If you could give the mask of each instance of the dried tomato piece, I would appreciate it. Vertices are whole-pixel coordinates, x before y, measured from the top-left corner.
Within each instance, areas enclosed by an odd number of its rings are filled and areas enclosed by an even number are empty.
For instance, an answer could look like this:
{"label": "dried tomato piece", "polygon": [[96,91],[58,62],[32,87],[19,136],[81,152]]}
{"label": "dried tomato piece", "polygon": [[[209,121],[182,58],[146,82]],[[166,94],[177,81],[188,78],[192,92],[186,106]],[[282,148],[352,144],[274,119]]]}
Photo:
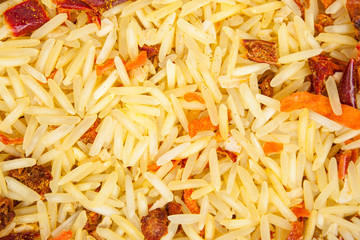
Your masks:
{"label": "dried tomato piece", "polygon": [[97,227],[100,222],[101,222],[102,218],[100,214],[87,210],[86,211],[87,221],[85,227],[84,225],[84,230],[86,230],[90,235],[94,235],[92,234],[95,233]]}
{"label": "dried tomato piece", "polygon": [[203,104],[205,104],[205,102],[203,98],[198,94],[194,92],[189,92],[184,95],[184,100],[188,102],[197,101]]}
{"label": "dried tomato piece", "polygon": [[305,206],[304,202],[301,202],[301,203],[291,208],[291,211],[295,214],[297,218],[304,217],[309,217],[310,215],[309,209],[308,211],[305,207]]}
{"label": "dried tomato piece", "polygon": [[236,162],[237,158],[237,154],[235,154],[235,153],[219,147],[217,149],[218,154],[219,153],[225,155],[233,162]]}
{"label": "dried tomato piece", "polygon": [[40,165],[35,165],[35,166],[24,168],[17,169],[9,171],[9,172],[8,176],[12,177],[30,188],[36,192],[43,197],[44,195],[45,194],[51,192],[51,190],[49,186],[51,179],[52,181],[52,177],[51,173],[49,169]]}
{"label": "dried tomato piece", "polygon": [[93,143],[97,135],[97,131],[96,130],[100,123],[100,119],[98,118],[97,118],[93,125],[81,136],[79,140],[86,144],[89,143]]}
{"label": "dried tomato piece", "polygon": [[335,155],[335,157],[338,163],[338,177],[340,180],[344,180],[346,173],[347,175],[347,170],[350,162],[352,161],[355,163],[357,159],[358,155],[358,149],[350,149],[352,150],[341,151]]}
{"label": "dried tomato piece", "polygon": [[302,221],[296,221],[291,223],[292,227],[292,229],[289,234],[287,238],[287,240],[302,240],[303,238],[304,222]]}
{"label": "dried tomato piece", "polygon": [[210,131],[214,131],[218,129],[218,126],[214,126],[211,122],[210,117],[205,117],[203,118],[191,121],[188,125],[189,135],[190,137],[194,137],[198,132],[209,130]]}
{"label": "dried tomato piece", "polygon": [[22,144],[23,140],[23,138],[11,138],[4,135],[0,133],[0,142],[1,142],[5,145],[18,144]]}
{"label": "dried tomato piece", "polygon": [[319,14],[317,17],[315,25],[315,28],[318,33],[324,32],[324,27],[328,26],[333,25],[334,20],[329,16],[325,14]]}
{"label": "dried tomato piece", "polygon": [[336,1],[334,0],[321,0],[321,1],[325,8],[326,9],[333,3]]}
{"label": "dried tomato piece", "polygon": [[13,205],[13,200],[5,197],[0,196],[0,231],[4,229],[8,224],[10,224],[15,216],[15,212],[13,211],[14,203]]}
{"label": "dried tomato piece", "polygon": [[260,87],[261,94],[262,94],[266,96],[271,97],[273,96],[273,87],[271,87],[270,83],[274,76],[274,73],[271,73],[267,74],[263,74],[259,80],[258,83],[259,89]]}
{"label": "dried tomato piece", "polygon": [[194,199],[191,198],[192,192],[193,194],[193,189],[185,189],[183,193],[183,196],[184,202],[189,209],[192,214],[198,214],[200,213],[200,209],[197,203]]}
{"label": "dried tomato piece", "polygon": [[166,210],[158,208],[157,209],[150,211],[148,215],[142,217],[141,222],[141,230],[146,240],[157,240],[161,239],[161,237],[167,234],[168,230],[168,226],[170,222],[167,217],[168,217]]}
{"label": "dried tomato piece", "polygon": [[356,107],[356,80],[356,76],[354,73],[354,59],[350,59],[346,70],[340,82],[339,83],[339,89],[338,87],[339,96],[341,103],[346,104],[353,107]]}
{"label": "dried tomato piece", "polygon": [[326,54],[321,54],[308,59],[309,60],[309,65],[312,72],[313,78],[312,77],[313,83],[312,81],[313,88],[316,94],[321,94],[324,92],[325,88],[325,82],[329,76],[331,76],[336,72],[340,71],[344,71],[345,67],[344,63],[338,60],[328,56],[324,55]]}
{"label": "dried tomato piece", "polygon": [[2,240],[31,240],[38,239],[40,237],[40,233],[38,232],[26,232],[22,233],[12,233],[4,237],[0,238]]}
{"label": "dried tomato piece", "polygon": [[37,0],[27,0],[8,9],[4,13],[5,21],[11,29],[12,35],[15,37],[26,35],[32,32],[40,27],[49,20],[48,14],[42,6]]}
{"label": "dried tomato piece", "polygon": [[266,41],[262,40],[257,40],[243,39],[243,44],[247,51],[247,58],[250,60],[261,63],[277,64],[278,58],[276,48],[276,43]]}
{"label": "dried tomato piece", "polygon": [[140,51],[146,51],[147,53],[147,57],[150,59],[154,57],[158,56],[159,52],[160,45],[158,44],[159,45],[150,46],[144,45],[141,47],[139,47]]}
{"label": "dried tomato piece", "polygon": [[174,202],[170,202],[165,205],[165,209],[168,215],[181,214],[182,210],[182,205],[173,201]]}

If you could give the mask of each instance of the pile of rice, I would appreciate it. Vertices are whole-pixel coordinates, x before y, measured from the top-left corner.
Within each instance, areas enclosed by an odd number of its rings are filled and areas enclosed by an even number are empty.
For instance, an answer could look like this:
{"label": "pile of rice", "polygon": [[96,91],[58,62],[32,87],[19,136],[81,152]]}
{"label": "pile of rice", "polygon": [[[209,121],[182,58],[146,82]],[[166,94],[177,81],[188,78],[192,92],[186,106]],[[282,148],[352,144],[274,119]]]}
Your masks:
{"label": "pile of rice", "polygon": [[[204,228],[204,239],[286,239],[296,218],[290,208],[303,202],[312,215],[305,220],[304,239],[360,239],[360,162],[351,163],[344,181],[339,180],[335,154],[345,146],[344,142],[360,134],[358,130],[349,129],[306,109],[288,113],[280,112],[280,100],[294,92],[309,90],[311,84],[304,78],[311,73],[307,59],[324,52],[337,59],[347,61],[356,55],[354,31],[343,0],[336,0],[325,12],[334,19],[334,24],[315,37],[314,25],[321,3],[316,0],[310,0],[302,19],[300,9],[294,0],[141,0],[124,2],[102,14],[100,31],[94,23],[88,23],[86,13],[80,13],[75,24],[69,21],[65,13],[56,15],[55,6],[50,0],[41,0],[52,19],[28,37],[12,39],[2,17],[0,21],[0,108],[1,112],[0,132],[24,138],[23,143],[16,145],[0,145],[0,195],[19,201],[15,208],[16,218],[0,233],[0,237],[38,227],[42,239],[51,239],[68,230],[73,231],[73,239],[95,239],[83,229],[86,223],[85,209],[101,214],[103,217],[95,232],[104,239],[143,239],[140,220],[152,210],[174,201],[182,205],[183,214],[171,216],[167,234],[161,239],[202,239],[198,232]],[[51,191],[42,201],[36,192],[13,178],[7,176],[9,170],[33,166],[36,164],[51,168],[52,180],[50,184]],[[257,63],[246,59],[241,39],[260,39],[277,43],[280,65]],[[143,45],[151,46],[160,45],[157,64],[149,60],[145,66],[127,72],[122,61],[134,61]],[[220,126],[218,132],[204,130],[191,139],[188,130],[189,121],[194,112],[198,118],[209,116],[212,124]],[[275,72],[274,95],[271,99],[261,94],[258,85],[259,76],[267,70]],[[182,189],[194,188],[192,196],[200,206],[200,214],[192,214],[182,200]],[[86,144],[78,139],[93,125],[97,118],[102,119],[94,142]],[[264,142],[283,143],[283,152],[265,156],[262,146]],[[115,67],[101,76],[96,76],[95,67],[114,57]],[[206,103],[184,101],[183,95],[189,92],[198,92]],[[215,151],[219,146],[238,155],[236,163]],[[328,92],[333,91],[342,74],[337,74],[327,82]],[[0,4],[0,16],[9,7],[17,4],[20,0],[9,0]],[[185,166],[178,165],[174,168],[171,160],[187,159]],[[156,171],[149,171],[147,166],[156,163],[161,167]],[[338,114],[341,110],[335,95],[333,108]],[[10,155],[17,156],[17,160],[1,161]],[[359,148],[359,141],[344,148]],[[175,232],[180,224],[183,230]],[[48,77],[57,68],[55,75]]]}

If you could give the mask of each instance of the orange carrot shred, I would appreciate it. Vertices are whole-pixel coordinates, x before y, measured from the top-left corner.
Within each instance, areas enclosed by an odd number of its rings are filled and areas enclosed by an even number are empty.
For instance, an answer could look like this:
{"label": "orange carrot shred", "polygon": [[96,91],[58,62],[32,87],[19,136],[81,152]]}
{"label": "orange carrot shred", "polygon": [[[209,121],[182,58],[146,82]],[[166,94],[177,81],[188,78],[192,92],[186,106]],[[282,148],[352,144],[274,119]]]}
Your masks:
{"label": "orange carrot shred", "polygon": [[95,65],[97,66],[95,67],[97,76],[101,76],[102,75],[107,71],[115,67],[115,64],[114,59],[109,59],[104,63],[99,65]]}
{"label": "orange carrot shred", "polygon": [[126,70],[129,71],[145,65],[147,60],[147,52],[145,51],[141,51],[139,55],[137,56],[135,60],[131,62],[127,62],[125,65]]}
{"label": "orange carrot shred", "polygon": [[295,214],[297,218],[302,217],[309,217],[310,215],[310,214],[309,210],[305,208],[305,206],[304,202],[301,203],[291,208],[291,211]]}
{"label": "orange carrot shred", "polygon": [[281,152],[283,149],[283,145],[282,143],[272,142],[265,142],[263,146],[263,150],[266,155],[268,155],[274,153]]}
{"label": "orange carrot shred", "polygon": [[218,126],[214,126],[211,122],[210,117],[205,117],[203,118],[191,121],[188,125],[188,128],[190,137],[194,137],[198,132],[205,131],[207,130],[214,131],[218,129]]}
{"label": "orange carrot shred", "polygon": [[203,98],[198,94],[193,92],[189,92],[184,95],[184,100],[188,102],[197,101],[203,104],[205,104],[205,102]]}
{"label": "orange carrot shred", "polygon": [[23,138],[10,138],[2,134],[0,134],[0,143],[1,141],[4,145],[17,144],[21,144],[23,142]]}
{"label": "orange carrot shred", "polygon": [[183,196],[185,205],[187,206],[192,214],[198,214],[200,213],[200,209],[195,200],[191,198],[192,192],[193,194],[193,189],[184,189],[184,191]]}
{"label": "orange carrot shred", "polygon": [[67,240],[71,239],[73,234],[72,233],[71,231],[64,231],[57,237],[52,239],[55,240]]}
{"label": "orange carrot shred", "polygon": [[289,112],[303,108],[307,108],[321,115],[342,125],[352,129],[359,130],[360,128],[360,110],[354,108],[347,105],[342,104],[342,115],[338,116],[333,113],[329,100],[329,98],[322,95],[317,95],[306,92],[298,92],[288,96],[281,100],[281,112]]}
{"label": "orange carrot shred", "polygon": [[162,166],[159,166],[155,163],[152,164],[147,166],[147,169],[150,171],[155,172]]}

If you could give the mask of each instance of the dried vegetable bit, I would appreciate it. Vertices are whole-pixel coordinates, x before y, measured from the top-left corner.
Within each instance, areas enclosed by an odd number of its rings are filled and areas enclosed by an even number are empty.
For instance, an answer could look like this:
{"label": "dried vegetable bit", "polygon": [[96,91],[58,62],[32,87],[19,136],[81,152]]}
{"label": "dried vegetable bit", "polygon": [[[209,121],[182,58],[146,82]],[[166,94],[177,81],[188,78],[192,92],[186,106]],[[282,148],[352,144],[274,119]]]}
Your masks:
{"label": "dried vegetable bit", "polygon": [[170,202],[165,205],[165,209],[168,215],[181,214],[182,210],[182,205],[173,201],[174,202]]}
{"label": "dried vegetable bit", "polygon": [[102,218],[100,214],[87,210],[86,211],[87,221],[85,227],[84,225],[84,230],[85,230],[91,235],[95,235],[96,233],[96,229],[99,223],[101,222]]}
{"label": "dried vegetable bit", "polygon": [[13,210],[13,200],[5,197],[0,196],[0,231],[4,229],[7,225],[11,223],[15,216],[15,212]]}
{"label": "dried vegetable bit", "polygon": [[137,56],[135,60],[131,62],[127,62],[125,65],[126,70],[129,71],[137,68],[140,67],[144,66],[146,63],[148,58],[147,57],[147,52],[145,51],[141,51],[139,55]]}
{"label": "dried vegetable bit", "polygon": [[274,74],[272,73],[268,74],[263,74],[263,76],[259,79],[258,84],[260,90],[262,94],[266,96],[271,97],[273,96],[273,87],[271,87],[270,83],[274,76]]}
{"label": "dried vegetable bit", "polygon": [[93,143],[97,135],[97,131],[96,130],[97,128],[100,124],[100,120],[101,119],[97,118],[93,125],[81,136],[79,140],[86,144],[89,143]]}
{"label": "dried vegetable bit", "polygon": [[236,162],[237,158],[238,155],[233,152],[223,149],[220,147],[218,147],[217,150],[217,152],[228,157],[232,162]]}
{"label": "dried vegetable bit", "polygon": [[142,47],[139,47],[140,51],[146,51],[147,53],[147,57],[150,59],[154,57],[158,56],[159,52],[160,45],[156,45],[152,46],[143,45]]}
{"label": "dried vegetable bit", "polygon": [[[1,240],[30,240],[39,239],[40,235],[40,232],[23,232],[21,233],[12,233],[6,236],[1,238]],[[56,237],[55,240],[57,240]]]}
{"label": "dried vegetable bit", "polygon": [[193,189],[185,189],[183,194],[183,198],[184,202],[189,209],[192,214],[198,214],[200,213],[200,209],[197,203],[194,199],[191,198],[192,192],[193,194]]}
{"label": "dried vegetable bit", "polygon": [[19,181],[30,188],[36,192],[44,198],[44,194],[51,192],[51,190],[49,186],[51,179],[52,181],[52,176],[50,170],[47,168],[40,165],[35,165],[35,166],[24,168],[16,169],[9,171],[8,177],[13,177],[13,178]]}
{"label": "dried vegetable bit", "polygon": [[334,21],[331,17],[325,14],[319,14],[316,19],[315,28],[318,33],[320,33],[324,32],[324,28],[327,26],[333,25]]}
{"label": "dried vegetable bit", "polygon": [[304,221],[303,220],[299,221],[292,222],[291,221],[292,229],[289,234],[287,238],[287,240],[301,240],[303,239]]}
{"label": "dried vegetable bit", "polygon": [[168,230],[168,226],[170,222],[167,217],[168,217],[168,215],[165,209],[162,209],[158,208],[149,212],[149,214],[141,218],[141,230],[146,240],[157,240],[161,239],[161,237],[167,234]]}
{"label": "dried vegetable bit", "polygon": [[289,112],[303,108],[307,108],[346,127],[357,130],[360,129],[360,110],[354,108],[347,105],[342,104],[342,115],[338,116],[333,113],[329,100],[330,99],[326,97],[321,95],[312,94],[307,92],[298,92],[288,96],[284,98],[280,101],[281,106],[280,108],[282,112]]}
{"label": "dried vegetable bit", "polygon": [[336,1],[334,0],[321,0],[321,1],[325,8],[326,9],[332,4]]}
{"label": "dried vegetable bit", "polygon": [[345,67],[345,63],[323,54],[322,54],[309,58],[309,65],[312,72],[312,83],[314,91],[317,94],[322,94],[325,90],[325,82],[329,76],[331,76],[336,72],[340,71],[344,71]]}
{"label": "dried vegetable bit", "polygon": [[356,107],[356,85],[357,79],[356,81],[356,76],[354,73],[354,59],[350,59],[346,70],[339,84],[339,88],[338,89],[341,103],[354,107]]}
{"label": "dried vegetable bit", "polygon": [[247,51],[247,58],[250,60],[261,63],[277,64],[278,58],[276,48],[276,43],[274,43],[262,40],[255,40],[243,39],[243,44]]}
{"label": "dried vegetable bit", "polygon": [[359,33],[360,27],[360,2],[357,0],[347,0],[346,6],[351,19],[354,27],[355,29],[355,34],[358,39],[360,39],[360,31]]}
{"label": "dried vegetable bit", "polygon": [[40,27],[49,20],[48,14],[42,6],[37,0],[27,0],[12,7],[8,9],[3,13],[5,21],[10,28],[13,36],[16,37],[27,35]]}
{"label": "dried vegetable bit", "polygon": [[184,100],[188,102],[197,101],[203,104],[205,104],[205,102],[203,98],[198,94],[193,92],[189,92],[184,95]]}
{"label": "dried vegetable bit", "polygon": [[73,233],[70,231],[63,231],[59,236],[53,239],[54,240],[68,240],[72,238]]}
{"label": "dried vegetable bit", "polygon": [[102,76],[105,72],[114,68],[115,66],[114,59],[108,59],[105,63],[98,65],[95,67],[97,76]]}
{"label": "dried vegetable bit", "polygon": [[23,138],[11,138],[6,136],[2,134],[0,134],[0,143],[1,141],[4,145],[17,144],[22,144],[23,140]]}
{"label": "dried vegetable bit", "polygon": [[310,215],[309,209],[308,211],[305,207],[305,206],[304,202],[301,202],[301,203],[291,208],[291,211],[295,214],[297,218],[304,217],[309,217]]}
{"label": "dried vegetable bit", "polygon": [[[342,151],[344,150],[338,151],[340,152],[336,154],[335,157],[338,163],[338,177],[340,180],[344,180],[346,173],[347,175],[347,170],[350,162],[352,161],[355,163],[358,157],[358,149],[349,149],[351,150]],[[353,141],[347,141],[346,144],[347,144]]]}
{"label": "dried vegetable bit", "polygon": [[211,122],[210,117],[205,117],[203,118],[191,121],[188,125],[189,135],[190,137],[194,137],[199,132],[208,130],[210,131],[214,131],[218,129],[218,126],[214,126]]}
{"label": "dried vegetable bit", "polygon": [[282,143],[270,142],[265,142],[263,146],[263,150],[266,155],[267,155],[280,152],[283,150],[283,145]]}

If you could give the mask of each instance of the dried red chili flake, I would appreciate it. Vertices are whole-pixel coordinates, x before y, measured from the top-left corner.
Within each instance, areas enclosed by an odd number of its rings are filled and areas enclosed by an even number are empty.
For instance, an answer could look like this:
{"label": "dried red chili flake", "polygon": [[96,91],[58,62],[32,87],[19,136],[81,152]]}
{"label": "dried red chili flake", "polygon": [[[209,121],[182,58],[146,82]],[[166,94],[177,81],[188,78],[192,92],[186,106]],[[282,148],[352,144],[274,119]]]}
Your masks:
{"label": "dried red chili flake", "polygon": [[261,63],[277,64],[278,58],[276,48],[276,43],[266,41],[262,40],[255,40],[243,39],[243,44],[247,51],[247,58],[250,60]]}
{"label": "dried red chili flake", "polygon": [[184,202],[189,209],[192,214],[198,214],[200,213],[200,209],[197,203],[194,199],[191,198],[192,192],[193,194],[193,189],[185,189],[183,193],[183,196]]}
{"label": "dried red chili flake", "polygon": [[5,145],[17,144],[21,144],[23,142],[23,138],[11,138],[4,135],[0,133],[0,142],[1,142]]}
{"label": "dried red chili flake", "polygon": [[174,202],[170,202],[165,205],[165,209],[168,215],[181,214],[182,210],[182,205],[173,201]]}
{"label": "dried red chili flake", "polygon": [[353,107],[356,107],[356,85],[357,81],[354,66],[355,68],[354,59],[350,59],[346,70],[340,82],[339,83],[339,89],[338,87],[339,96],[341,103],[346,104]]}
{"label": "dried red chili flake", "polygon": [[63,231],[59,236],[53,239],[54,240],[70,240],[72,238],[73,234],[71,231]]}
{"label": "dried red chili flake", "polygon": [[274,76],[274,73],[271,73],[267,74],[263,74],[259,80],[258,83],[259,89],[260,87],[261,94],[266,95],[264,96],[272,97],[273,95],[273,87],[271,87],[270,83]]}
{"label": "dried red chili flake", "polygon": [[305,10],[304,6],[301,1],[302,0],[294,0],[297,5],[299,8],[301,12],[301,17],[303,17],[305,12]]}
{"label": "dried red chili flake", "polygon": [[336,59],[333,58],[325,55],[326,54],[320,54],[309,59],[309,65],[312,72],[312,78],[313,82],[312,83],[314,91],[317,94],[321,94],[324,92],[325,88],[325,82],[329,76],[331,76],[336,72],[340,71],[344,71],[345,67],[345,63]]}
{"label": "dried red chili flake", "polygon": [[321,0],[321,1],[325,8],[326,9],[333,3],[336,1],[334,0]]}
{"label": "dried red chili flake", "polygon": [[214,126],[211,122],[210,117],[205,117],[203,118],[191,121],[188,125],[189,135],[190,137],[194,137],[198,132],[209,130],[210,131],[214,131],[218,129],[218,126]]}
{"label": "dried red chili flake", "polygon": [[305,207],[305,206],[304,202],[301,202],[301,203],[291,208],[291,211],[295,214],[297,218],[304,217],[309,217],[310,215],[309,209],[308,211]]}
{"label": "dried red chili flake", "polygon": [[93,125],[81,136],[79,140],[86,144],[89,143],[93,143],[97,135],[97,131],[96,130],[100,123],[100,119],[98,118],[97,118]]}
{"label": "dried red chili flake", "polygon": [[355,29],[355,33],[358,39],[360,39],[360,2],[357,0],[347,0],[346,6],[351,19],[354,27]]}
{"label": "dried red chili flake", "polygon": [[340,151],[337,155],[336,153],[335,157],[338,163],[338,177],[340,180],[344,180],[346,173],[347,175],[347,170],[350,162],[352,161],[355,163],[357,159],[358,155],[358,149],[350,149],[352,150]]}
{"label": "dried red chili flake", "polygon": [[325,14],[319,14],[317,17],[315,25],[315,30],[319,33],[325,32],[324,31],[324,27],[328,26],[333,25],[334,20],[329,16]]}
{"label": "dried red chili flake", "polygon": [[289,234],[287,238],[287,240],[302,240],[303,238],[304,223],[303,220],[301,221],[296,221],[291,223],[292,227],[292,229]]}
{"label": "dried red chili flake", "polygon": [[12,233],[4,237],[0,238],[2,240],[31,240],[38,239],[40,237],[40,233],[38,232],[26,232],[22,233]]}
{"label": "dried red chili flake", "polygon": [[236,154],[233,152],[223,149],[219,147],[217,148],[217,152],[223,155],[226,155],[232,162],[236,162],[237,158],[237,154]]}
{"label": "dried red chili flake", "polygon": [[0,196],[0,231],[4,229],[7,225],[11,223],[15,216],[15,212],[13,210],[14,205],[12,199]]}
{"label": "dried red chili flake", "polygon": [[146,51],[147,53],[147,57],[150,59],[154,57],[158,56],[159,52],[160,45],[156,45],[152,46],[143,45],[142,47],[139,47],[140,51]]}
{"label": "dried red chili flake", "polygon": [[8,9],[4,13],[4,17],[5,21],[10,28],[13,36],[17,37],[29,34],[40,27],[49,20],[48,14],[42,6],[37,0],[27,0]]}
{"label": "dried red chili flake", "polygon": [[17,169],[9,171],[9,172],[8,176],[12,177],[19,181],[25,185],[32,189],[43,197],[44,195],[45,194],[51,192],[51,190],[49,184],[52,179],[52,177],[51,173],[49,169],[40,165],[35,165],[35,166],[24,168]]}
{"label": "dried red chili flake", "polygon": [[168,215],[165,209],[163,209],[157,208],[157,209],[150,211],[148,215],[142,217],[141,222],[141,230],[145,238],[145,240],[160,240],[162,236],[166,235],[168,231],[168,226],[170,222],[167,217],[168,217]]}
{"label": "dried red chili flake", "polygon": [[87,221],[85,227],[84,225],[84,230],[85,230],[91,235],[93,235],[94,234],[99,223],[101,222],[102,218],[100,214],[87,210],[86,211]]}

